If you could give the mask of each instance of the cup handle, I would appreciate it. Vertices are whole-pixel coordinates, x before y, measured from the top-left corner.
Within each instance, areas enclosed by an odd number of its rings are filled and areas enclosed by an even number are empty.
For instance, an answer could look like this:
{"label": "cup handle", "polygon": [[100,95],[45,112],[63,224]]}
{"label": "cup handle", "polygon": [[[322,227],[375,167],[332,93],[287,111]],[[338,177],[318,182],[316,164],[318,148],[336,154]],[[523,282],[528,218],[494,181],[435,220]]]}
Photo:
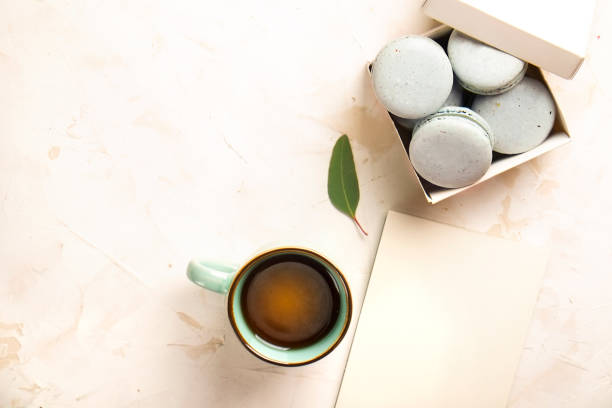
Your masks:
{"label": "cup handle", "polygon": [[233,278],[239,268],[232,265],[229,265],[215,261],[200,259],[192,259],[189,263],[187,269],[187,277],[194,283],[206,289],[222,294],[226,294],[228,291]]}

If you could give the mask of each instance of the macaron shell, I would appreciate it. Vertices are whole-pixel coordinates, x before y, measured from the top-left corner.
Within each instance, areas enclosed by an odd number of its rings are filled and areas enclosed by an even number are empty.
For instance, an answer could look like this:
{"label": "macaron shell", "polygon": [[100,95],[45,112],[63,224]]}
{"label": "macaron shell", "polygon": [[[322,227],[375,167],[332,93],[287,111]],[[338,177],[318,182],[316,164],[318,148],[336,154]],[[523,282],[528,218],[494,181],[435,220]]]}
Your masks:
{"label": "macaron shell", "polygon": [[[463,89],[461,85],[456,81],[454,81],[450,94],[441,106],[441,107],[450,106],[461,106],[463,103]],[[395,116],[394,120],[403,127],[407,129],[411,129],[415,126],[419,119],[408,119]]]}
{"label": "macaron shell", "polygon": [[444,102],[450,93],[453,82],[453,74],[450,62],[442,47],[430,38],[419,36],[407,36],[393,41],[385,46],[378,54],[372,66],[372,78],[375,92],[387,110],[398,117],[412,119],[421,118],[435,112]]}
{"label": "macaron shell", "polygon": [[426,180],[436,185],[447,188],[459,188],[472,184],[481,178],[489,168],[492,160],[491,142],[486,131],[472,119],[451,113],[439,113],[420,121],[414,130],[413,135],[409,148],[409,154],[411,162],[418,174]]}
{"label": "macaron shell", "polygon": [[513,56],[470,37],[454,29],[450,36],[447,51],[454,72],[462,86],[466,89],[477,94],[491,95],[506,92],[519,83],[525,74],[527,67],[525,62]]}
{"label": "macaron shell", "polygon": [[477,96],[471,108],[482,116],[490,125],[495,135],[495,141],[493,147],[494,151],[505,154],[518,154],[532,149],[540,144],[546,139],[553,127],[556,115],[556,108],[553,98],[545,85],[539,80],[527,77],[509,92],[493,96]]}
{"label": "macaron shell", "polygon": [[477,125],[484,131],[490,142],[491,148],[494,144],[494,134],[492,129],[486,120],[480,115],[471,109],[466,107],[460,106],[446,106],[441,108],[436,114],[429,116],[432,117],[446,115],[458,116],[463,117],[470,120]]}

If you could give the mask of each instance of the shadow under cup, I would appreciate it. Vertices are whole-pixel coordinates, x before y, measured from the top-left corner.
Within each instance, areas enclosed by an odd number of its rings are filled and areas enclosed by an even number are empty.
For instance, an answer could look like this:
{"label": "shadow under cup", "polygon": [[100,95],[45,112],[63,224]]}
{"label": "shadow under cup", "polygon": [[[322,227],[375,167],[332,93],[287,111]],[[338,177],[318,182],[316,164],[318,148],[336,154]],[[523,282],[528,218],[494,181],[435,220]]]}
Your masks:
{"label": "shadow under cup", "polygon": [[[228,315],[233,329],[245,347],[258,358],[271,363],[284,366],[298,366],[314,362],[329,354],[341,341],[348,329],[352,311],[352,301],[350,291],[344,276],[333,264],[320,255],[310,250],[299,248],[280,248],[263,253],[250,260],[237,272],[228,294]],[[248,276],[264,262],[281,256],[296,255],[309,258],[325,268],[335,285],[339,295],[339,311],[336,321],[326,335],[315,342],[304,347],[288,348],[273,345],[260,338],[247,323],[242,309],[241,298]]]}

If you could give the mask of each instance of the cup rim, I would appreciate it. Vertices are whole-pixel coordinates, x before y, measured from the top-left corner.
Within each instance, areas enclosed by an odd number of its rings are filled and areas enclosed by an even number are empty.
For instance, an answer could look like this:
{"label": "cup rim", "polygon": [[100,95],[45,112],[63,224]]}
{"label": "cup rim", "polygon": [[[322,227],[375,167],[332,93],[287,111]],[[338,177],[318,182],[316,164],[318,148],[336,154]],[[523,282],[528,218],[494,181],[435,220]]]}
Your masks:
{"label": "cup rim", "polygon": [[[279,366],[290,367],[300,366],[312,363],[321,359],[333,351],[340,343],[345,336],[348,330],[352,315],[352,295],[347,281],[340,269],[325,256],[312,249],[298,246],[279,246],[262,251],[253,256],[241,266],[232,279],[228,293],[227,302],[228,316],[233,330],[239,339],[242,345],[250,352],[258,358],[262,360]],[[237,286],[236,284],[247,269],[263,257],[272,253],[282,251],[290,251],[295,250],[307,253],[322,259],[331,266],[340,278],[346,290],[347,298],[347,311],[340,334],[338,337],[329,347],[319,354],[307,360],[290,363],[272,359],[264,355],[251,346],[242,335],[236,324],[233,307],[233,297]]]}

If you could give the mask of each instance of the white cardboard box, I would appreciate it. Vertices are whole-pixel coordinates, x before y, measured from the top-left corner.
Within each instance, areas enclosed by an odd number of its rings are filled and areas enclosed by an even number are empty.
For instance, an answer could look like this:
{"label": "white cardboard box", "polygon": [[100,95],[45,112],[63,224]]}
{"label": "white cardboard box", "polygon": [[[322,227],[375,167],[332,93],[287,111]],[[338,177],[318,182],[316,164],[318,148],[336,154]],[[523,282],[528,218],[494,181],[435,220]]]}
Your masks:
{"label": "white cardboard box", "polygon": [[[453,189],[445,188],[434,185],[421,178],[411,165],[414,174],[417,178],[424,194],[427,200],[430,204],[435,204],[462,191],[466,190],[510,169],[528,161],[545,153],[570,142],[570,133],[565,120],[564,114],[546,80],[542,73],[541,69],[532,65],[529,67],[527,75],[536,77],[542,80],[550,90],[557,108],[557,114],[554,126],[550,134],[544,142],[535,148],[524,153],[513,155],[502,155],[494,152],[492,165],[482,178],[472,185],[465,187]],[[436,39],[442,38],[449,35],[453,28],[446,25],[441,25],[421,35]],[[396,133],[400,139],[403,145],[407,155],[410,141],[412,136],[410,131],[396,124]]]}
{"label": "white cardboard box", "polygon": [[423,5],[423,10],[426,15],[445,24],[543,69],[567,79],[572,78],[580,67],[587,53],[591,23],[593,19],[596,4],[596,0],[519,0],[507,1],[485,0],[426,0]]}

